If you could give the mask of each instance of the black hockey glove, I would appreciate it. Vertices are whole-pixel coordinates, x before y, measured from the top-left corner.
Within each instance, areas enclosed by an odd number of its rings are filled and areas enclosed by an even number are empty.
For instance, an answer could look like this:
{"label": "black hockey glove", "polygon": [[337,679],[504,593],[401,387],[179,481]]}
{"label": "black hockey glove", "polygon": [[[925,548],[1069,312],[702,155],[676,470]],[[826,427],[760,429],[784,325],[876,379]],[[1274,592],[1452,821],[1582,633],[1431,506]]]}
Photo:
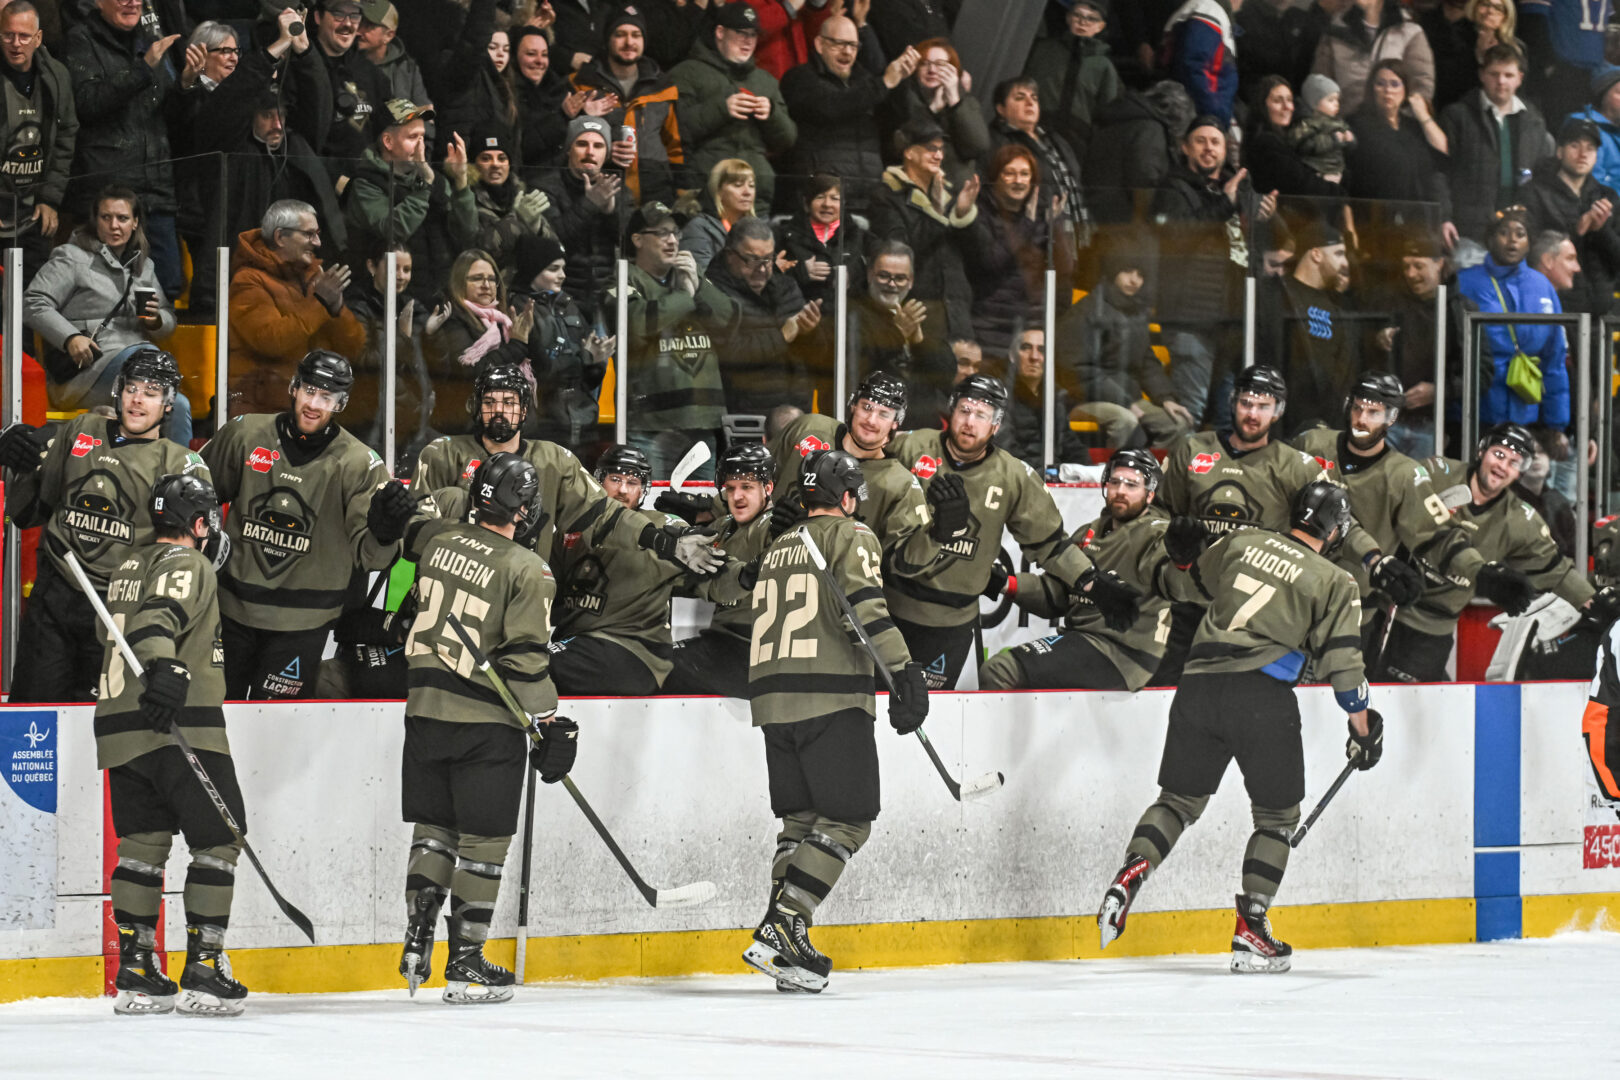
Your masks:
{"label": "black hockey glove", "polygon": [[577,754],[578,724],[567,717],[554,716],[550,722],[537,725],[543,740],[532,747],[529,753],[530,763],[545,784],[559,783],[568,774],[575,762]]}
{"label": "black hockey glove", "polygon": [[142,717],[153,731],[162,734],[170,732],[185,704],[190,687],[190,674],[185,665],[173,659],[159,658],[150,662],[145,669],[145,687],[138,699]]}
{"label": "black hockey glove", "polygon": [[1372,587],[1384,593],[1392,603],[1398,606],[1405,606],[1416,602],[1421,596],[1423,589],[1423,579],[1415,570],[1402,560],[1392,555],[1386,555],[1377,560],[1373,565],[1369,576]]}
{"label": "black hockey glove", "polygon": [[1609,585],[1600,590],[1587,604],[1585,610],[1586,616],[1601,627],[1606,627],[1620,617],[1620,589],[1613,585]]}
{"label": "black hockey glove", "polygon": [[419,608],[418,591],[413,587],[405,596],[396,612],[372,606],[346,611],[340,618],[334,632],[336,640],[342,645],[379,646],[392,649],[403,646]]}
{"label": "black hockey glove", "polygon": [[805,515],[801,507],[785,501],[773,507],[768,528],[769,538],[773,541],[786,532],[793,528]]}
{"label": "black hockey glove", "polygon": [[1500,607],[1510,615],[1521,615],[1529,606],[1535,595],[1535,590],[1528,577],[1518,570],[1500,563],[1492,562],[1482,567],[1475,578],[1475,589],[1477,594]]}
{"label": "black hockey glove", "polygon": [[1383,750],[1383,733],[1384,723],[1381,714],[1376,710],[1368,708],[1367,715],[1369,731],[1366,736],[1358,736],[1352,724],[1349,728],[1349,738],[1346,745],[1347,759],[1356,760],[1358,769],[1363,771],[1373,768],[1381,758]]}
{"label": "black hockey glove", "polygon": [[705,576],[716,572],[724,566],[724,554],[713,546],[713,533],[686,526],[669,525],[661,528],[649,522],[638,538],[639,547],[652,551],[660,558],[682,566],[694,573]]}
{"label": "black hockey glove", "polygon": [[708,523],[714,519],[714,500],[712,496],[683,492],[665,491],[660,493],[655,501],[655,510],[683,518],[689,525],[695,526]]}
{"label": "black hockey glove", "polygon": [[738,574],[738,581],[739,587],[746,591],[751,592],[757,583],[763,560],[763,552],[742,567]]}
{"label": "black hockey glove", "polygon": [[395,543],[402,539],[416,507],[416,502],[404,484],[397,480],[391,480],[373,493],[367,515],[367,527],[378,543],[386,545]]}
{"label": "black hockey glove", "polygon": [[42,464],[44,455],[49,445],[49,439],[44,430],[24,423],[16,423],[0,434],[0,465],[17,472],[31,472]]}
{"label": "black hockey glove", "polygon": [[1080,594],[1094,603],[1102,614],[1106,624],[1111,629],[1120,632],[1127,630],[1139,617],[1142,594],[1135,588],[1112,573],[1100,573],[1092,566],[1077,582]]}
{"label": "black hockey glove", "polygon": [[929,709],[928,692],[924,666],[912,660],[899,671],[893,673],[896,689],[890,696],[889,709],[889,721],[896,732],[901,735],[908,735],[916,731],[926,719]]}
{"label": "black hockey glove", "polygon": [[935,477],[928,486],[926,496],[932,519],[928,535],[937,543],[945,544],[966,530],[970,519],[968,498],[963,480],[956,474],[947,473]]}
{"label": "black hockey glove", "polygon": [[1172,518],[1165,532],[1164,543],[1166,554],[1175,565],[1184,570],[1200,557],[1207,544],[1208,536],[1206,527],[1200,519],[1186,516],[1177,516]]}
{"label": "black hockey glove", "polygon": [[[986,586],[982,591],[982,595],[991,600],[999,600],[1005,592],[1016,592],[1016,576],[1009,573],[999,560],[991,564],[990,573],[990,578]],[[1009,583],[1013,584],[1009,591]]]}

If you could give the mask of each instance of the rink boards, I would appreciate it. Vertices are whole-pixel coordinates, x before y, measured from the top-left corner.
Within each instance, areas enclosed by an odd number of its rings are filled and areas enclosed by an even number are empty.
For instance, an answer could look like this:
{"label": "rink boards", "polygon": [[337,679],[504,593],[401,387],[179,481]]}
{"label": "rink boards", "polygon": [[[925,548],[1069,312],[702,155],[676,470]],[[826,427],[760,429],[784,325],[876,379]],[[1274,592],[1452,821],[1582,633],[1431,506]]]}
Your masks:
{"label": "rink boards", "polygon": [[[880,727],[884,813],[818,918],[817,942],[842,968],[1097,956],[1094,911],[1139,814],[1152,799],[1171,693],[936,694],[926,730],[959,778],[1001,769],[1007,787],[982,803],[955,804],[915,741]],[[1292,859],[1273,922],[1297,948],[1439,943],[1550,934],[1566,927],[1620,929],[1620,869],[1581,869],[1586,763],[1580,733],[1584,683],[1374,688],[1387,722],[1385,761],[1372,772],[1355,774]],[[527,968],[529,980],[742,971],[739,955],[763,908],[776,833],[766,794],[762,744],[741,703],[716,699],[585,700],[564,703],[583,731],[576,780],[645,877],[664,887],[711,879],[719,897],[701,909],[649,909],[561,788],[541,787],[537,798]],[[239,977],[259,991],[395,988],[408,827],[398,819],[401,703],[229,706],[229,726],[255,847],[283,893],[313,918],[319,945],[311,947],[279,913],[243,859],[229,938]],[[88,708],[34,709],[0,709],[0,898],[0,999],[102,992],[107,839]],[[1234,768],[1208,810],[1142,892],[1128,930],[1109,955],[1225,951],[1249,821],[1247,801]],[[1344,721],[1327,688],[1301,690],[1310,806],[1343,764]],[[518,852],[513,844],[490,955],[509,962],[516,928]],[[167,942],[182,941],[183,844],[168,864]],[[17,764],[53,743],[51,779],[21,781]],[[54,782],[54,814],[41,811],[43,786]]]}

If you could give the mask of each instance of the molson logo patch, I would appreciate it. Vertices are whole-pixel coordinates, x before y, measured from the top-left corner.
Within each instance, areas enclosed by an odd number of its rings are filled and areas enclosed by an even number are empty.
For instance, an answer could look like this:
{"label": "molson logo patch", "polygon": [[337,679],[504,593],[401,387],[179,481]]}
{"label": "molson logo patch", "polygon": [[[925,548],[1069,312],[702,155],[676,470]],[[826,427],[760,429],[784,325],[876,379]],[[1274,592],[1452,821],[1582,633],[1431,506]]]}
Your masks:
{"label": "molson logo patch", "polygon": [[481,459],[476,458],[469,461],[464,470],[462,476],[463,480],[471,480],[478,467],[481,463]]}
{"label": "molson logo patch", "polygon": [[802,457],[808,457],[812,452],[831,450],[830,444],[813,435],[809,435],[799,441],[797,447]]}
{"label": "molson logo patch", "polygon": [[1210,472],[1214,465],[1221,457],[1221,453],[1200,453],[1190,460],[1189,469],[1193,473],[1204,474]]}
{"label": "molson logo patch", "polygon": [[268,473],[280,456],[279,451],[274,451],[261,447],[256,447],[250,453],[246,461],[249,468],[258,473]]}
{"label": "molson logo patch", "polygon": [[72,456],[83,458],[96,447],[102,445],[102,440],[93,437],[87,433],[81,432],[76,438],[70,452]]}
{"label": "molson logo patch", "polygon": [[941,463],[940,459],[925,455],[920,457],[912,469],[913,473],[921,479],[930,479],[936,473]]}

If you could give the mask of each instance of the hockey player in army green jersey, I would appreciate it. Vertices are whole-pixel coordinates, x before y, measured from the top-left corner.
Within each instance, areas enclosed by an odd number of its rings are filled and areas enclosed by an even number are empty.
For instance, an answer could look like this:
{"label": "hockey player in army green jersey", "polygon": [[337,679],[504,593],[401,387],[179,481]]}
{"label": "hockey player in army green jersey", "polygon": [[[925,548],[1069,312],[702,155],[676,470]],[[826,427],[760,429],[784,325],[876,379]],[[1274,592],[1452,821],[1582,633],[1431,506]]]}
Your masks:
{"label": "hockey player in army green jersey", "polygon": [[221,498],[232,505],[226,524],[233,550],[221,576],[221,609],[224,619],[227,694],[233,698],[295,698],[312,696],[328,632],[340,615],[353,568],[381,569],[390,563],[414,506],[408,496],[375,502],[374,496],[390,480],[380,458],[334,420],[346,403],[354,378],[348,361],[334,352],[314,350],[301,360],[290,386],[291,405],[285,413],[244,415],[228,421],[202,451]]}
{"label": "hockey player in army green jersey", "polygon": [[185,474],[210,479],[201,458],[160,435],[181,381],[175,357],[151,346],[136,350],[126,362],[114,385],[117,420],[88,412],[69,421],[54,433],[17,423],[0,436],[0,463],[6,467],[6,512],[21,529],[44,524],[34,585],[20,627],[10,700],[14,702],[93,701],[102,652],[96,614],[66,569],[65,554],[73,552],[96,587],[103,590],[113,573],[131,552],[151,544],[154,534],[147,507],[154,481],[165,474]]}
{"label": "hockey player in army green jersey", "polygon": [[989,590],[997,595],[1006,590],[1020,608],[1044,618],[1067,617],[1064,631],[999,652],[986,663],[980,675],[981,689],[1061,689],[1138,690],[1147,684],[1158,667],[1169,633],[1170,602],[1154,594],[1156,575],[1168,569],[1162,541],[1170,516],[1153,502],[1162,475],[1157,459],[1148,450],[1122,449],[1115,452],[1103,470],[1104,513],[1070,537],[1100,569],[1141,590],[1145,596],[1139,614],[1124,631],[1110,628],[1098,608],[1082,595],[1078,600],[1058,580],[1035,574],[1008,576],[1004,584],[993,579]]}
{"label": "hockey player in army green jersey", "polygon": [[[836,883],[850,858],[867,840],[880,807],[878,764],[873,728],[876,711],[872,657],[854,636],[837,601],[827,590],[797,530],[777,538],[765,554],[752,587],[754,617],[749,674],[753,722],[764,734],[772,810],[784,822],[771,872],[772,886],[768,908],[743,959],[777,980],[781,989],[818,992],[825,986],[833,963],[809,941],[808,930],[816,909]],[[866,482],[859,464],[845,452],[827,449],[803,459],[802,500],[810,514],[804,526],[825,558],[829,574],[850,602],[900,691],[889,702],[889,721],[901,735],[915,731],[926,717],[928,697],[921,666],[912,661],[902,637],[889,617],[884,600],[881,549],[873,532],[855,518]]]}
{"label": "hockey player in army green jersey", "polygon": [[[119,938],[116,1012],[127,1014],[185,1012],[207,1015],[237,1015],[248,990],[233,979],[223,948],[240,845],[170,734],[178,723],[235,820],[245,829],[247,820],[226,734],[222,705],[225,695],[215,568],[200,548],[217,546],[221,510],[210,485],[197,477],[174,474],[157,478],[148,501],[155,542],[127,549],[108,583],[107,608],[142,666],[144,681],[129,668],[110,632],[96,635],[105,646],[94,724],[98,767],[107,770],[107,788],[119,859],[111,880],[111,907]],[[154,946],[166,864],[175,832],[183,833],[192,854],[184,891],[188,958],[178,987],[165,975]]]}
{"label": "hockey player in army green jersey", "polygon": [[1424,465],[1444,505],[1466,532],[1479,557],[1488,561],[1471,580],[1457,565],[1424,564],[1429,586],[1416,603],[1399,608],[1375,678],[1415,682],[1444,681],[1458,616],[1476,591],[1502,605],[1512,615],[1523,611],[1538,592],[1553,592],[1603,625],[1620,613],[1620,591],[1611,586],[1596,592],[1575,565],[1559,551],[1543,518],[1510,491],[1534,451],[1534,436],[1520,425],[1500,424],[1482,435],[1471,467],[1453,459],[1431,457]]}
{"label": "hockey player in army green jersey", "polygon": [[[408,525],[405,554],[417,562],[420,606],[406,644],[409,680],[402,765],[403,818],[414,824],[406,881],[407,927],[400,968],[412,991],[432,974],[434,932],[441,907],[449,898],[445,1001],[458,1004],[502,1003],[513,996],[513,974],[487,961],[482,953],[497,900],[504,861],[515,831],[526,772],[525,757],[547,783],[559,781],[570,769],[577,747],[577,725],[555,714],[558,699],[549,675],[548,639],[556,584],[544,560],[512,539],[517,527],[532,510],[538,479],[532,465],[516,455],[497,453],[481,463],[473,478],[471,501],[476,523],[419,517]],[[452,613],[489,656],[520,706],[539,723],[545,737],[535,747],[492,686],[474,670],[474,660],[449,622]]]}
{"label": "hockey player in army green jersey", "polygon": [[1129,909],[1146,877],[1162,863],[1183,832],[1200,817],[1234,757],[1250,797],[1255,828],[1245,851],[1231,963],[1233,972],[1287,972],[1292,949],[1271,935],[1267,912],[1283,878],[1304,792],[1304,766],[1299,710],[1293,689],[1308,659],[1349,716],[1348,755],[1364,769],[1376,764],[1382,752],[1382,719],[1369,706],[1359,644],[1359,600],[1353,578],[1330,560],[1353,522],[1344,490],[1326,480],[1310,483],[1295,495],[1287,533],[1254,528],[1231,531],[1202,551],[1203,529],[1192,519],[1178,518],[1165,538],[1167,555],[1188,572],[1167,574],[1161,580],[1175,598],[1194,598],[1207,605],[1172,705],[1159,774],[1160,796],[1144,813],[1127,846],[1125,864],[1105,894],[1098,916],[1101,946],[1105,948],[1124,931]]}
{"label": "hockey player in army green jersey", "polygon": [[980,596],[990,583],[1005,528],[1022,547],[1025,554],[1059,585],[1090,598],[1112,624],[1122,629],[1135,620],[1141,596],[1135,589],[1097,571],[1080,548],[1068,542],[1059,510],[1043,482],[1028,465],[991,443],[1006,410],[1008,395],[1005,385],[985,375],[973,375],[956,385],[945,432],[911,431],[897,437],[892,451],[923,483],[932,518],[930,528],[941,549],[929,566],[914,574],[891,573],[885,590],[893,617],[914,656],[926,665],[930,689],[953,688],[971,649]]}

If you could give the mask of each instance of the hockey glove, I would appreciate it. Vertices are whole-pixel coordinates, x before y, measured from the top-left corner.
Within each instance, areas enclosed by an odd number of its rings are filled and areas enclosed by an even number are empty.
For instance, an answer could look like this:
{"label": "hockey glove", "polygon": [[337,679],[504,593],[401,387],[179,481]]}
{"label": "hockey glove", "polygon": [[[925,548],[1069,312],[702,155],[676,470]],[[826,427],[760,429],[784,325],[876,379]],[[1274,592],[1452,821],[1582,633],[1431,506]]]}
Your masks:
{"label": "hockey glove", "polygon": [[934,477],[927,490],[926,496],[932,519],[928,535],[937,543],[944,544],[967,529],[970,519],[968,499],[964,483],[959,475],[948,473]]}
{"label": "hockey glove", "polygon": [[574,765],[577,754],[578,724],[567,717],[554,716],[550,722],[537,725],[543,739],[531,748],[529,755],[531,765],[544,783],[550,784],[559,782],[566,776]]}
{"label": "hockey glove", "polygon": [[1139,615],[1142,595],[1139,591],[1112,573],[1100,573],[1092,566],[1077,582],[1084,597],[1092,601],[1100,611],[1108,627],[1117,632],[1123,632],[1133,624]]}
{"label": "hockey glove", "polygon": [[1598,623],[1600,627],[1606,627],[1620,617],[1620,589],[1613,585],[1609,585],[1600,590],[1586,605],[1586,614],[1588,618]]}
{"label": "hockey glove", "polygon": [[924,666],[912,660],[899,671],[893,673],[896,690],[890,695],[889,708],[889,721],[896,732],[901,735],[908,735],[916,731],[926,719],[929,709],[928,692]]}
{"label": "hockey glove", "polygon": [[712,545],[712,534],[689,527],[670,525],[661,529],[650,522],[644,529],[637,541],[641,547],[652,551],[660,558],[682,566],[694,573],[705,576],[715,573],[724,566],[724,553]]}
{"label": "hockey glove", "polygon": [[763,560],[764,554],[762,553],[744,565],[738,573],[738,586],[746,591],[751,592],[757,583]]}
{"label": "hockey glove", "polygon": [[1386,555],[1376,561],[1371,568],[1370,581],[1372,586],[1386,595],[1392,603],[1398,606],[1405,606],[1416,602],[1423,592],[1423,581],[1420,575],[1402,560],[1392,555]]}
{"label": "hockey glove", "polygon": [[986,586],[982,591],[983,596],[993,601],[1000,599],[1004,593],[1010,595],[1017,590],[1017,576],[1011,574],[999,560],[991,565],[990,572],[990,578]]}
{"label": "hockey glove", "polygon": [[1512,567],[1493,562],[1482,567],[1475,579],[1476,593],[1500,607],[1510,615],[1518,616],[1528,608],[1535,595],[1535,590],[1527,576]]}
{"label": "hockey glove", "polygon": [[397,480],[393,480],[374,491],[367,514],[367,527],[378,543],[385,545],[393,544],[402,539],[417,505],[406,486]]}
{"label": "hockey glove", "polygon": [[1381,758],[1383,750],[1383,730],[1384,724],[1381,714],[1376,710],[1368,708],[1367,714],[1369,732],[1366,736],[1358,735],[1352,724],[1349,728],[1349,738],[1346,745],[1347,759],[1356,760],[1358,769],[1363,771],[1373,768]]}
{"label": "hockey glove", "polygon": [[772,541],[791,529],[805,516],[802,507],[785,501],[772,508],[768,530],[769,536]]}
{"label": "hockey glove", "polygon": [[24,423],[16,423],[0,435],[0,465],[17,472],[30,472],[40,466],[50,441],[44,430]]}
{"label": "hockey glove", "polygon": [[696,526],[714,520],[714,501],[712,496],[682,492],[666,491],[660,494],[655,501],[655,510],[680,517],[690,525]]}
{"label": "hockey glove", "polygon": [[142,717],[153,731],[162,734],[169,733],[185,704],[190,687],[190,674],[185,665],[173,659],[160,658],[149,662],[145,672],[145,687],[138,699]]}
{"label": "hockey glove", "polygon": [[1177,516],[1172,518],[1165,532],[1164,543],[1166,554],[1177,567],[1184,569],[1190,566],[1201,555],[1207,544],[1208,536],[1204,523],[1196,517]]}

